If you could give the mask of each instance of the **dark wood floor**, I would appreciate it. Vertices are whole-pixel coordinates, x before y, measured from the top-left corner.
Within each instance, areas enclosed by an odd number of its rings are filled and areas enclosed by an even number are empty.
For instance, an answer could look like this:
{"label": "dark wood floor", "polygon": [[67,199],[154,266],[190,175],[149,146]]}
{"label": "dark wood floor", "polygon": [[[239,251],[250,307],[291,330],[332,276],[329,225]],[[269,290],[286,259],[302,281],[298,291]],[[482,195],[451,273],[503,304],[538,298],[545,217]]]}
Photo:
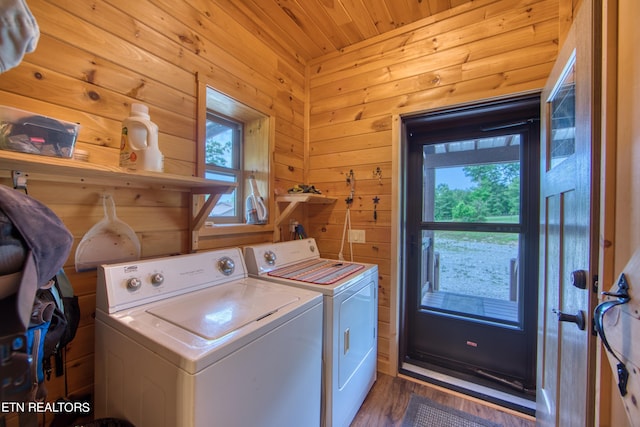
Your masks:
{"label": "dark wood floor", "polygon": [[532,418],[507,409],[502,409],[494,405],[481,403],[454,393],[445,392],[440,389],[402,378],[378,373],[378,378],[351,425],[351,427],[389,427],[401,425],[404,413],[412,393],[419,394],[444,405],[470,413],[507,427],[535,427],[535,422]]}

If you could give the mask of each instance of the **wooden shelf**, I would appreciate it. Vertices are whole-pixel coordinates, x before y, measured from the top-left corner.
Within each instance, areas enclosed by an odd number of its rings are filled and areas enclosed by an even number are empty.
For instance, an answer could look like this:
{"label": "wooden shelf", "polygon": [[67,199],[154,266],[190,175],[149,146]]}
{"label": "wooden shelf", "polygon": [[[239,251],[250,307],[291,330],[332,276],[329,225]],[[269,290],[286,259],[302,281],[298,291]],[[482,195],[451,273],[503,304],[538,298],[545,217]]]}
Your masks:
{"label": "wooden shelf", "polygon": [[217,192],[235,188],[235,184],[226,182],[207,180],[202,178],[164,173],[143,171],[129,172],[119,167],[101,165],[65,158],[51,157],[0,150],[0,169],[21,171],[36,179],[45,179],[59,181],[102,184],[107,183],[114,185],[122,186],[156,188],[180,191],[189,191],[193,193],[206,194],[210,191]]}
{"label": "wooden shelf", "polygon": [[312,193],[292,193],[285,195],[277,196],[275,200],[276,211],[274,227],[274,238],[276,242],[280,240],[279,226],[287,221],[295,210],[300,204],[319,204],[323,205],[335,203],[337,199],[332,197],[328,197],[324,195]]}
{"label": "wooden shelf", "polygon": [[197,249],[199,231],[204,225],[206,219],[217,202],[221,195],[231,193],[238,184],[195,177],[144,171],[129,172],[117,166],[108,166],[79,161],[73,159],[43,156],[0,150],[0,170],[19,171],[28,179],[56,182],[103,185],[189,192],[193,197],[201,195],[210,195],[199,210],[195,213],[192,208],[197,204],[192,201],[190,205],[191,212],[190,229],[192,233],[191,250]]}

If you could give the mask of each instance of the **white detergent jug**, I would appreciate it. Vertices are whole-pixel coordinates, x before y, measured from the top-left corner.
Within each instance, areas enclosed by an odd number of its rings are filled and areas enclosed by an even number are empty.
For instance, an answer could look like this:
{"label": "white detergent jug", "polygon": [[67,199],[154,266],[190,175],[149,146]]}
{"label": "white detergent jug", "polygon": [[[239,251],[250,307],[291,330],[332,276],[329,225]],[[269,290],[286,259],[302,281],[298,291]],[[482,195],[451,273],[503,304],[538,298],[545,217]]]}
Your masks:
{"label": "white detergent jug", "polygon": [[158,147],[158,126],[150,120],[147,106],[142,104],[133,103],[131,106],[131,116],[123,120],[120,156],[120,167],[126,168],[132,170],[141,170],[159,172],[163,172],[164,166],[164,158]]}

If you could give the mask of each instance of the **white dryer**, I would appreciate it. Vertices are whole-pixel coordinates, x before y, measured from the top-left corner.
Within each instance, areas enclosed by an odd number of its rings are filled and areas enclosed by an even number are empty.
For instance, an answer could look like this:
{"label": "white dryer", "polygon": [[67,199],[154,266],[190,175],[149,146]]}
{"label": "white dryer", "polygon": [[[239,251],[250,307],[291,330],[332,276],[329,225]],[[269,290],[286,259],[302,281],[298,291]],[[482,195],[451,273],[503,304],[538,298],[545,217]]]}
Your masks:
{"label": "white dryer", "polygon": [[321,258],[314,238],[244,247],[245,259],[250,276],[302,289],[317,291],[323,293],[324,305],[323,361],[324,365],[323,382],[323,427],[344,427],[349,426],[377,377],[377,318],[378,296],[378,266],[374,264],[356,263]]}
{"label": "white dryer", "polygon": [[94,409],[96,418],[113,417],[126,419],[137,427],[288,426],[319,426],[321,418],[322,297],[318,292],[288,287],[248,277],[241,250],[231,249],[102,266],[99,268],[97,293]]}

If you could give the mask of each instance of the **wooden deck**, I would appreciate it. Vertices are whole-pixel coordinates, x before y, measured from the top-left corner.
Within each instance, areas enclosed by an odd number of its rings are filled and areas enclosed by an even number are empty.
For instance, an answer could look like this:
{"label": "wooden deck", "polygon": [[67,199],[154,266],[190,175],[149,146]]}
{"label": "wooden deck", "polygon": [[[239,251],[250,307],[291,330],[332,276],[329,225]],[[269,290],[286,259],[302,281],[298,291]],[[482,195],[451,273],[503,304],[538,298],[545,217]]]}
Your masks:
{"label": "wooden deck", "polygon": [[518,322],[518,302],[477,296],[458,294],[449,292],[440,291],[436,292],[426,292],[423,296],[422,301],[422,305],[431,308],[445,310],[449,312],[457,312],[469,314],[475,316],[486,317],[507,322]]}

